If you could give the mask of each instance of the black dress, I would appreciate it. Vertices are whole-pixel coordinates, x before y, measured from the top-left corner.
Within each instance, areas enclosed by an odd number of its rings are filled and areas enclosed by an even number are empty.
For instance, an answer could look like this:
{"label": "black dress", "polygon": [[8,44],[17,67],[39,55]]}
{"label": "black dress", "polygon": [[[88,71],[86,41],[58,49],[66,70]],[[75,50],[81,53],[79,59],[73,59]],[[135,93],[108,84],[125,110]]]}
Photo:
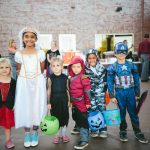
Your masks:
{"label": "black dress", "polygon": [[67,88],[67,81],[68,77],[66,75],[62,74],[58,76],[57,76],[53,74],[51,76],[50,74],[51,84],[52,82],[51,87],[51,94],[50,101],[52,109],[51,110],[51,115],[52,115],[58,118],[60,126],[61,127],[66,125],[66,126],[68,125],[69,117],[68,101]]}

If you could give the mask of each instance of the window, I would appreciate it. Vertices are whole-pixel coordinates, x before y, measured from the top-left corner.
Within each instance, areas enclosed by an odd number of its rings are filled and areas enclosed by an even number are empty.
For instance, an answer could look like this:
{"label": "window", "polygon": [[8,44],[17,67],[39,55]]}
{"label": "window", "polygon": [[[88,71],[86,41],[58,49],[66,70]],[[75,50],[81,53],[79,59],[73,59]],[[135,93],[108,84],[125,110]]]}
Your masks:
{"label": "window", "polygon": [[125,33],[123,34],[96,34],[95,37],[95,48],[103,52],[106,51],[113,51],[114,45],[119,42],[124,42],[122,41],[127,40],[127,44],[130,49],[132,47],[133,49],[134,41],[134,35],[131,33]]}
{"label": "window", "polygon": [[42,49],[45,50],[51,49],[51,48],[52,34],[40,34],[40,44]]}
{"label": "window", "polygon": [[76,35],[74,34],[60,34],[59,37],[59,49],[61,53],[71,51],[75,51],[76,49]]}

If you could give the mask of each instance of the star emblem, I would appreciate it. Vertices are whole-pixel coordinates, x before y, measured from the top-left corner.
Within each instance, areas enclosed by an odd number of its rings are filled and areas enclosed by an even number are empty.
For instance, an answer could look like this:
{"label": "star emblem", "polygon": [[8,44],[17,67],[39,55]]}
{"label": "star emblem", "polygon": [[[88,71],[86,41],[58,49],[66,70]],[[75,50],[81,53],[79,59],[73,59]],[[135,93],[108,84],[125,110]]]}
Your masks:
{"label": "star emblem", "polygon": [[122,71],[125,70],[127,70],[127,66],[123,65],[122,67]]}

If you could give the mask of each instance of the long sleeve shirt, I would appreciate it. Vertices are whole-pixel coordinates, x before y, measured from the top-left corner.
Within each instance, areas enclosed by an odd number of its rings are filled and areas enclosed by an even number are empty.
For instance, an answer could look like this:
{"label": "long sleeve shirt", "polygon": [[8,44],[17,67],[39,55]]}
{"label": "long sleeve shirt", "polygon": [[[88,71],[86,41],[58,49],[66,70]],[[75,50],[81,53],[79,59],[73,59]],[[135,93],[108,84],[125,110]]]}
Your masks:
{"label": "long sleeve shirt", "polygon": [[87,110],[86,105],[90,105],[90,88],[91,90],[90,82],[89,78],[86,78],[82,79],[82,74],[75,76],[70,79],[70,91],[71,103],[75,106],[82,112],[86,112]]}
{"label": "long sleeve shirt", "polygon": [[150,41],[147,39],[144,40],[144,41],[139,44],[138,55],[140,58],[141,54],[150,54]]}
{"label": "long sleeve shirt", "polygon": [[136,65],[131,62],[126,61],[124,64],[120,64],[116,62],[108,67],[107,76],[108,91],[109,93],[110,98],[114,98],[115,96],[115,89],[125,89],[133,87],[134,88],[135,96],[140,96],[140,86],[138,70]]}

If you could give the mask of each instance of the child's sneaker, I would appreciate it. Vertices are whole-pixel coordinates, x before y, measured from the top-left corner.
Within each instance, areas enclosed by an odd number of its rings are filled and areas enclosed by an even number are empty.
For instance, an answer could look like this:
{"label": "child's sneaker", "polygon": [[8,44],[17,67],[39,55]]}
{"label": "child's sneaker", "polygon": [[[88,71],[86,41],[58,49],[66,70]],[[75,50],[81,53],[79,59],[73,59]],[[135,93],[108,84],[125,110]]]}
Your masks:
{"label": "child's sneaker", "polygon": [[124,142],[128,141],[127,134],[127,132],[125,131],[120,131],[119,135],[120,133],[120,141]]}
{"label": "child's sneaker", "polygon": [[11,141],[13,140],[10,140],[5,143],[5,147],[8,149],[14,148],[15,146],[13,142]]}
{"label": "child's sneaker", "polygon": [[99,136],[100,135],[96,132],[92,132],[91,131],[90,136],[94,138]]}
{"label": "child's sneaker", "polygon": [[31,146],[31,136],[30,132],[25,132],[24,143],[24,147],[28,148],[29,147]]}
{"label": "child's sneaker", "polygon": [[76,145],[73,147],[76,149],[83,149],[88,146],[88,142],[85,142],[81,141]]}
{"label": "child's sneaker", "polygon": [[65,143],[69,142],[70,140],[68,136],[62,136],[62,142]]}
{"label": "child's sneaker", "polygon": [[107,131],[102,131],[99,133],[99,137],[103,138],[107,138]]}
{"label": "child's sneaker", "polygon": [[145,137],[143,133],[139,132],[141,133],[136,133],[135,136],[138,141],[144,144],[147,144],[148,142],[148,141]]}
{"label": "child's sneaker", "polygon": [[38,133],[39,132],[35,131],[31,133],[31,138],[32,142],[31,140],[31,146],[33,146],[34,147],[38,145]]}
{"label": "child's sneaker", "polygon": [[74,128],[71,132],[71,134],[79,134],[80,133],[78,128]]}

